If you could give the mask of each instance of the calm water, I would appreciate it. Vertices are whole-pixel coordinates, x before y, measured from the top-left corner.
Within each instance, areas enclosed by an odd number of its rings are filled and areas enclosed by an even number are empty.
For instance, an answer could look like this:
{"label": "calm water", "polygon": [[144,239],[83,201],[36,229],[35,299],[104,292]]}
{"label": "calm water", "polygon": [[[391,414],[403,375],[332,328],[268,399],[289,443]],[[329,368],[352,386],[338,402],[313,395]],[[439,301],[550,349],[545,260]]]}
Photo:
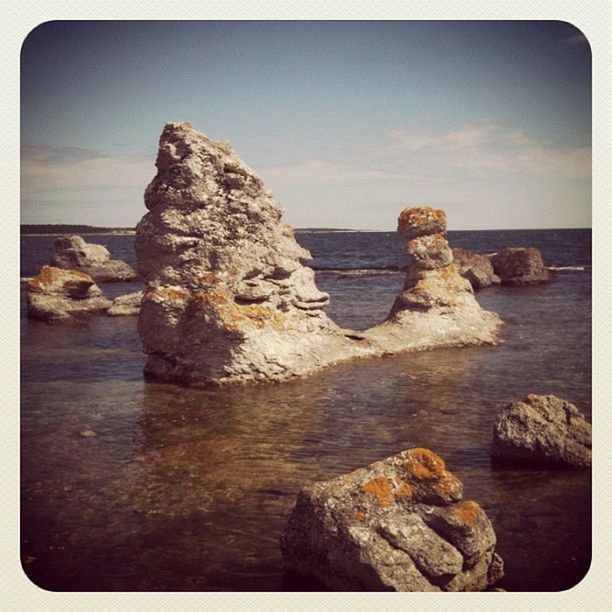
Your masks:
{"label": "calm water", "polygon": [[[576,584],[587,571],[590,559],[591,476],[589,471],[511,470],[492,469],[489,460],[492,420],[502,405],[531,393],[554,393],[573,402],[591,417],[591,315],[590,230],[449,233],[450,244],[488,252],[510,245],[540,247],[547,265],[564,268],[550,285],[518,288],[491,288],[477,294],[482,306],[498,312],[506,323],[501,346],[442,350],[346,363],[298,382],[218,390],[196,390],[142,381],[144,360],[136,330],[136,318],[93,318],[86,322],[53,326],[22,318],[22,552],[26,573],[42,588],[57,590],[276,590],[309,588],[289,583],[283,578],[278,539],[301,484],[335,476],[413,446],[426,446],[439,453],[465,484],[466,497],[479,501],[493,521],[507,574],[501,585],[510,590],[564,590]],[[328,312],[340,325],[363,329],[383,319],[402,284],[402,242],[392,233],[298,233],[298,241],[313,252],[318,285],[333,296]],[[54,237],[22,237],[22,277],[32,276],[49,259]],[[98,236],[87,240],[106,244],[114,255],[135,264],[131,236]],[[135,284],[108,284],[101,287],[108,296],[135,290]]]}

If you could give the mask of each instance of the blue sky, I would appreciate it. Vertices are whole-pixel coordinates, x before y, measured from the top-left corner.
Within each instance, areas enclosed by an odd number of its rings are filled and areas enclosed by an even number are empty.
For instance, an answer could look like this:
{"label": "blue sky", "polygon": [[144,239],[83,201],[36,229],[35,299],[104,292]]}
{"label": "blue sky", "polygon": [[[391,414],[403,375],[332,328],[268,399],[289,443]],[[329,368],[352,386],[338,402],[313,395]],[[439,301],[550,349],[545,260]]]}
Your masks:
{"label": "blue sky", "polygon": [[377,22],[50,22],[37,27],[24,42],[21,59],[22,139],[22,223],[84,223],[113,226],[133,226],[145,212],[142,194],[153,174],[157,140],[166,121],[188,121],[212,138],[231,141],[239,156],[261,176],[285,209],[285,220],[297,227],[343,227],[393,230],[398,212],[406,206],[423,202],[447,210],[450,229],[585,227],[591,224],[591,60],[588,42],[578,30],[565,22],[469,22],[399,21]]}

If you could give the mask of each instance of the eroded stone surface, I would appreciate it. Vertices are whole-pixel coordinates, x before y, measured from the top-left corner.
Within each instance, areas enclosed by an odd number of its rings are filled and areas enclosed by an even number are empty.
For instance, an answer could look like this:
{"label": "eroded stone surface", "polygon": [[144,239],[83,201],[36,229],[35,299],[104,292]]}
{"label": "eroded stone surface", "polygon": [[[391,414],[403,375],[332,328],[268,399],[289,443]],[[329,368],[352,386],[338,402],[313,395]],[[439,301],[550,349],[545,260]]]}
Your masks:
{"label": "eroded stone surface", "polygon": [[90,276],[82,272],[74,270],[64,270],[44,265],[38,275],[28,281],[26,288],[26,301],[28,317],[52,321],[64,320],[79,314],[102,312],[110,307],[111,301],[103,297],[101,291]]}
{"label": "eroded stone surface", "polygon": [[510,404],[501,411],[496,420],[494,427],[492,457],[495,462],[517,466],[554,466],[587,467],[591,465],[591,426],[580,411],[571,403],[552,395],[542,395],[530,394],[524,400]]}
{"label": "eroded stone surface", "polygon": [[131,316],[138,315],[140,311],[140,306],[143,295],[143,290],[116,297],[113,301],[111,306],[107,311],[108,316]]}
{"label": "eroded stone surface", "polygon": [[462,501],[462,483],[446,469],[443,460],[429,449],[411,449],[329,481],[316,483],[302,488],[281,540],[281,547],[286,567],[291,571],[315,578],[330,588],[340,590],[451,591],[485,590],[503,575],[503,562],[495,552],[496,536],[486,513],[475,501]]}
{"label": "eroded stone surface", "polygon": [[491,256],[491,261],[496,275],[498,275],[503,284],[519,285],[526,284],[534,284],[548,282],[553,278],[552,272],[546,268],[543,262],[540,251],[534,247],[508,247]]}
{"label": "eroded stone surface", "polygon": [[459,269],[459,273],[471,283],[472,287],[475,291],[497,284],[501,282],[500,278],[495,274],[491,260],[487,255],[477,253],[461,248],[452,248],[453,260],[457,263]]}
{"label": "eroded stone surface", "polygon": [[149,211],[137,226],[136,245],[139,271],[147,283],[139,319],[139,331],[148,359],[145,372],[157,378],[192,385],[259,380],[281,380],[306,374],[341,360],[400,351],[489,342],[495,342],[499,318],[478,308],[468,283],[449,267],[452,254],[442,233],[445,229],[444,213],[425,207],[407,209],[400,214],[399,229],[412,240],[408,248],[414,259],[413,270],[424,291],[413,290],[415,298],[394,311],[384,324],[360,334],[338,328],[323,312],[330,297],[316,287],[313,271],[305,265],[311,255],[297,243],[290,227],[281,223],[281,209],[259,177],[238,158],[229,144],[212,141],[185,123],[167,123],[160,139],[156,176],[145,191],[145,203]]}
{"label": "eroded stone surface", "polygon": [[98,282],[133,281],[137,279],[137,274],[129,264],[120,260],[112,260],[108,250],[102,245],[87,243],[81,236],[65,236],[58,238],[55,242],[55,253],[50,261],[52,266],[64,269],[73,269],[86,273]]}

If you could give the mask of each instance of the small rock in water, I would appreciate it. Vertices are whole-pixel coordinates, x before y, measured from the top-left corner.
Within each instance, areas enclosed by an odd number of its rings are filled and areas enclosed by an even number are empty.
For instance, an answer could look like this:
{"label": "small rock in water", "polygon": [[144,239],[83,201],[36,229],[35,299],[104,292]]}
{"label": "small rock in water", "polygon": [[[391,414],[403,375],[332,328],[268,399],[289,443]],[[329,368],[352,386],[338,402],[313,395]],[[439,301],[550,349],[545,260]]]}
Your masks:
{"label": "small rock in water", "polygon": [[491,262],[493,266],[495,274],[501,279],[502,284],[519,285],[549,282],[553,277],[552,272],[545,267],[542,258],[540,251],[534,247],[520,248],[522,247],[508,247],[491,256]]}
{"label": "small rock in water", "polygon": [[460,480],[447,470],[443,460],[428,449],[414,448],[326,482],[315,483],[302,488],[281,539],[281,548],[286,568],[300,575],[312,577],[334,590],[457,591],[478,591],[487,589],[503,576],[503,561],[495,551],[496,537],[491,523],[484,510],[475,501],[462,501],[463,486]]}
{"label": "small rock in water", "polygon": [[552,395],[542,395],[530,394],[524,400],[510,404],[503,409],[498,416],[494,425],[492,452],[492,458],[495,463],[517,466],[586,467],[591,466],[591,426],[580,411],[571,403]]}
{"label": "small rock in water", "polygon": [[83,437],[93,437],[97,436],[96,432],[91,429],[87,428],[80,431],[80,435]]}
{"label": "small rock in water", "polygon": [[137,279],[137,274],[129,264],[120,260],[112,260],[109,251],[102,245],[88,243],[80,236],[62,236],[55,241],[55,252],[51,260],[51,265],[63,269],[74,269],[88,274],[97,282],[133,281]]}

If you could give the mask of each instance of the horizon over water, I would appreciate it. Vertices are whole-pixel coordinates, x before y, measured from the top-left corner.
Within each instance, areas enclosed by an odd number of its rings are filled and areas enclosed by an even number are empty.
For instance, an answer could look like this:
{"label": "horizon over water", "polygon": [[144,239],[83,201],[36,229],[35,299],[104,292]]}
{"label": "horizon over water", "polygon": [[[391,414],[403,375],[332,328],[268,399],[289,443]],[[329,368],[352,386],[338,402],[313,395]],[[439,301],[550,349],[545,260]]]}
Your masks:
{"label": "horizon over water", "polygon": [[[42,588],[62,591],[203,590],[280,591],[298,588],[283,573],[278,540],[301,485],[330,478],[415,446],[431,448],[464,483],[465,497],[481,504],[493,523],[507,575],[499,585],[511,591],[555,591],[573,587],[588,570],[591,552],[591,471],[493,469],[489,462],[493,419],[501,407],[530,393],[552,393],[572,402],[591,420],[591,229],[574,228],[547,230],[450,230],[450,245],[486,253],[508,246],[537,246],[547,266],[557,270],[553,283],[522,287],[495,286],[475,294],[482,307],[499,313],[504,322],[501,345],[443,349],[347,362],[302,379],[283,383],[198,390],[143,380],[144,357],[136,328],[137,317],[96,317],[69,324],[50,325],[26,319],[22,282],[21,339],[21,406],[22,552],[25,572]],[[297,231],[297,241],[312,252],[318,287],[332,296],[327,312],[338,325],[362,330],[384,319],[402,286],[407,259],[404,242],[394,231]],[[21,235],[21,278],[33,276],[52,256],[54,235]],[[106,244],[114,257],[136,265],[132,235],[88,235],[87,241]],[[108,297],[135,291],[140,283],[100,284]],[[297,590],[317,589],[315,584],[304,583]]]}

